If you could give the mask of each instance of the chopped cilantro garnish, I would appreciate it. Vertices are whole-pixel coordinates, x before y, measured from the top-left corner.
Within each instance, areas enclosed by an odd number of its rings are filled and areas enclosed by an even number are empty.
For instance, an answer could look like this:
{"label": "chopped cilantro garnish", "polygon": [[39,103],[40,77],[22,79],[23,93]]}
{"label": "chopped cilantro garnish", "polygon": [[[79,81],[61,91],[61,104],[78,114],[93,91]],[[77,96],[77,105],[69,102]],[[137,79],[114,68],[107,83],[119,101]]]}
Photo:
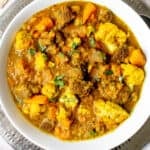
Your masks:
{"label": "chopped cilantro garnish", "polygon": [[107,58],[105,53],[101,52],[101,53],[102,58],[105,62]]}
{"label": "chopped cilantro garnish", "polygon": [[57,100],[57,98],[55,97],[51,98],[49,98],[48,101],[51,102],[56,102]]}
{"label": "chopped cilantro garnish", "polygon": [[94,48],[96,44],[95,39],[92,37],[90,37],[89,40],[90,46]]}
{"label": "chopped cilantro garnish", "polygon": [[97,136],[97,133],[95,129],[93,129],[89,131],[90,135],[93,137]]}
{"label": "chopped cilantro garnish", "polygon": [[64,86],[65,84],[63,80],[64,76],[65,75],[58,75],[60,76],[56,76],[54,80],[56,86],[60,87],[60,88]]}
{"label": "chopped cilantro garnish", "polygon": [[39,41],[38,44],[38,45],[41,52],[45,52],[46,50],[46,46],[42,45]]}
{"label": "chopped cilantro garnish", "polygon": [[106,70],[104,73],[107,75],[112,75],[113,73],[113,71],[111,70]]}
{"label": "chopped cilantro garnish", "polygon": [[34,56],[36,52],[35,49],[31,48],[28,50],[28,51],[31,56]]}
{"label": "chopped cilantro garnish", "polygon": [[48,60],[48,56],[44,53],[42,53],[43,56],[46,62]]}
{"label": "chopped cilantro garnish", "polygon": [[71,48],[73,50],[75,50],[78,46],[79,45],[75,42],[73,42]]}

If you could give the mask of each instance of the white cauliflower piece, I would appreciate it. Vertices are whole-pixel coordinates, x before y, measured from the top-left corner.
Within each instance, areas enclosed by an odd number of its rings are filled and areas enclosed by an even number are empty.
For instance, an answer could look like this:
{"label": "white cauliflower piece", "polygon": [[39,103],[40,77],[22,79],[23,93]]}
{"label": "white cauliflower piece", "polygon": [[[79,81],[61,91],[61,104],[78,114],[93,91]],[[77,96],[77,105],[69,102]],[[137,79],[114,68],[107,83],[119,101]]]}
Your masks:
{"label": "white cauliflower piece", "polygon": [[71,92],[69,88],[67,88],[60,98],[59,101],[60,102],[62,103],[68,108],[74,109],[76,106],[78,102],[78,100],[75,95]]}
{"label": "white cauliflower piece", "polygon": [[113,53],[121,48],[122,48],[122,47],[126,41],[127,40],[127,36],[125,32],[120,29],[115,25],[111,23],[103,23],[105,24],[100,24],[98,30],[95,34],[95,38],[97,41],[100,40],[103,42],[108,50],[108,53],[113,54]]}
{"label": "white cauliflower piece", "polygon": [[123,75],[125,79],[126,84],[131,88],[135,85],[141,85],[143,82],[144,78],[145,74],[144,76],[144,71],[142,69],[130,64],[122,64],[121,67],[123,71]]}
{"label": "white cauliflower piece", "polygon": [[126,119],[128,118],[129,114],[122,108],[118,105],[114,103],[109,101],[97,100],[98,101],[94,101],[93,108],[95,114],[100,121],[104,122],[104,123],[108,129],[112,129],[122,122]]}

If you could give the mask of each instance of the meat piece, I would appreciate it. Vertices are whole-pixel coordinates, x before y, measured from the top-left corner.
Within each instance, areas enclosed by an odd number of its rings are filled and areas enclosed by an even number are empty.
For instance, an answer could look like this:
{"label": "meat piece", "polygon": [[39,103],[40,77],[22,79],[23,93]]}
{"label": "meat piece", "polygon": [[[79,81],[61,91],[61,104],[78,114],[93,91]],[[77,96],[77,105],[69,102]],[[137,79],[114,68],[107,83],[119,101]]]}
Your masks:
{"label": "meat piece", "polygon": [[71,82],[70,87],[71,89],[74,93],[75,94],[79,96],[79,97],[83,97],[89,95],[90,92],[92,88],[93,84],[92,83],[88,81],[88,82],[80,80],[73,80],[75,81]]}
{"label": "meat piece", "polygon": [[80,36],[78,37],[84,38],[86,36],[87,32],[86,26],[80,26],[70,25],[66,27],[63,29],[63,32],[65,36],[66,37],[70,36],[73,37]]}
{"label": "meat piece", "polygon": [[98,51],[94,49],[92,49],[89,53],[89,61],[91,64],[98,63],[103,63],[105,61],[106,57],[105,53],[104,53],[100,51]]}
{"label": "meat piece", "polygon": [[40,125],[40,129],[41,128],[49,132],[53,130],[55,126],[55,122],[46,118],[44,118]]}
{"label": "meat piece", "polygon": [[55,42],[61,47],[64,45],[64,38],[63,33],[58,31],[59,32],[56,32]]}
{"label": "meat piece", "polygon": [[14,94],[17,101],[19,101],[27,98],[31,96],[31,92],[28,88],[27,85],[23,84],[21,84],[16,86],[15,86],[13,90],[13,94]]}
{"label": "meat piece", "polygon": [[115,102],[119,104],[125,104],[128,100],[131,94],[131,91],[128,86],[123,86],[123,87],[119,92],[117,98]]}
{"label": "meat piece", "polygon": [[120,63],[124,62],[126,57],[128,56],[129,52],[127,48],[125,47],[124,46],[121,50],[117,51],[112,55],[111,60],[113,62]]}
{"label": "meat piece", "polygon": [[105,23],[106,22],[111,22],[111,21],[113,17],[113,13],[109,10],[106,8],[102,7],[99,9],[98,16],[98,21]]}
{"label": "meat piece", "polygon": [[56,42],[57,44],[63,41],[64,41],[63,34],[59,31],[57,32],[56,33]]}
{"label": "meat piece", "polygon": [[74,17],[70,9],[65,5],[61,5],[61,6],[58,7],[60,8],[56,7],[54,8],[52,12],[52,15],[56,21],[56,25],[58,29],[62,29],[60,28],[64,27],[64,25],[70,22]]}
{"label": "meat piece", "polygon": [[122,87],[122,84],[119,82],[115,81],[111,81],[111,80],[107,78],[108,79],[103,79],[100,83],[98,89],[101,96],[101,98],[103,98],[107,100],[115,101],[117,98],[118,94],[120,91]]}

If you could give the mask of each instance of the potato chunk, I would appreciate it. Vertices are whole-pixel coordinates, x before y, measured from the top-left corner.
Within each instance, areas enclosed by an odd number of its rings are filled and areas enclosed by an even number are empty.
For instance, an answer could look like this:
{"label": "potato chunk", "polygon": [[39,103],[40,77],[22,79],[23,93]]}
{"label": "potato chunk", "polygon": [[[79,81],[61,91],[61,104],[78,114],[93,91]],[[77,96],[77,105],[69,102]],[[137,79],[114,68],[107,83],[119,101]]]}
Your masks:
{"label": "potato chunk", "polygon": [[126,36],[125,32],[118,28],[115,24],[109,23],[103,23],[105,24],[100,24],[98,30],[95,34],[95,38],[98,42],[99,40],[102,41],[104,43],[108,51],[108,53],[112,54],[116,51],[123,47],[123,46],[127,39],[127,34]]}
{"label": "potato chunk", "polygon": [[108,129],[111,129],[115,127],[126,119],[127,119],[129,115],[128,114],[125,110],[118,105],[112,102],[108,101],[104,102],[103,100],[96,100],[98,101],[94,101],[94,103],[93,108],[95,113],[98,119],[99,117],[100,121],[104,122],[104,123]]}
{"label": "potato chunk", "polygon": [[39,104],[33,103],[31,104],[30,105],[30,112],[29,116],[30,114],[30,118],[34,118],[40,114],[40,108]]}
{"label": "potato chunk", "polygon": [[30,45],[32,42],[31,36],[25,31],[20,31],[16,34],[15,45],[14,43],[15,50],[20,51],[18,50],[23,50],[28,49]]}
{"label": "potato chunk", "polygon": [[44,85],[42,89],[42,94],[48,97],[49,98],[53,98],[54,94],[55,96],[56,89],[54,84],[52,83],[48,83]]}
{"label": "potato chunk", "polygon": [[123,76],[125,77],[125,81],[127,85],[131,88],[136,85],[141,85],[144,79],[144,71],[142,69],[130,64],[122,64],[121,67],[123,70]]}
{"label": "potato chunk", "polygon": [[45,68],[46,64],[46,62],[45,58],[43,54],[39,52],[40,53],[36,53],[35,58],[35,70],[37,71],[41,71]]}

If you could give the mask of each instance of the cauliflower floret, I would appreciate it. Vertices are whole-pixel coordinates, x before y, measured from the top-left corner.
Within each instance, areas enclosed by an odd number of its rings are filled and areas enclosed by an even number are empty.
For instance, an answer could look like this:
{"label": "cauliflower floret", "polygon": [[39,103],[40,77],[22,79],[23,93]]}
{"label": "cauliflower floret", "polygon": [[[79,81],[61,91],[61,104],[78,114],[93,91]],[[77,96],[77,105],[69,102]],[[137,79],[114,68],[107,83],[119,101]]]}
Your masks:
{"label": "cauliflower floret", "polygon": [[70,126],[71,122],[72,121],[68,119],[68,117],[69,113],[67,112],[63,106],[59,105],[59,109],[58,113],[56,117],[58,122],[61,126],[63,128],[64,128],[68,129]]}
{"label": "cauliflower floret", "polygon": [[93,108],[94,106],[93,110],[94,108],[94,113],[95,113],[98,119],[100,119],[100,121],[104,122],[104,123],[108,129],[111,129],[115,127],[126,119],[128,118],[129,114],[122,108],[118,105],[112,102],[108,101],[104,102],[103,100],[96,100],[98,101],[94,101]]}
{"label": "cauliflower floret", "polygon": [[115,25],[111,23],[103,23],[105,24],[100,24],[98,30],[95,34],[95,38],[97,41],[100,40],[103,42],[108,50],[108,53],[113,54],[113,53],[121,48],[122,48],[122,47],[126,41],[127,40],[127,36],[124,31],[123,31],[120,29]]}
{"label": "cauliflower floret", "polygon": [[60,98],[59,101],[62,103],[68,108],[74,109],[76,106],[78,102],[78,100],[75,95],[71,92],[69,88],[68,87]]}
{"label": "cauliflower floret", "polygon": [[144,79],[144,71],[142,69],[130,64],[122,64],[121,67],[123,70],[123,75],[125,79],[126,84],[132,89],[133,86],[136,85],[141,85]]}
{"label": "cauliflower floret", "polygon": [[46,60],[43,54],[39,52],[40,53],[36,53],[35,58],[35,70],[38,71],[42,71],[46,65]]}
{"label": "cauliflower floret", "polygon": [[15,45],[14,43],[15,47],[15,50],[19,51],[17,50],[23,50],[28,49],[30,45],[32,42],[31,36],[26,32],[24,31],[20,31],[16,34]]}
{"label": "cauliflower floret", "polygon": [[55,96],[56,90],[54,83],[48,83],[44,85],[42,89],[42,94],[48,97],[49,98],[53,98],[54,94]]}
{"label": "cauliflower floret", "polygon": [[39,104],[36,103],[26,104],[27,103],[23,104],[22,111],[24,114],[29,115],[29,116],[31,119],[35,119],[40,115],[40,111],[41,109]]}

